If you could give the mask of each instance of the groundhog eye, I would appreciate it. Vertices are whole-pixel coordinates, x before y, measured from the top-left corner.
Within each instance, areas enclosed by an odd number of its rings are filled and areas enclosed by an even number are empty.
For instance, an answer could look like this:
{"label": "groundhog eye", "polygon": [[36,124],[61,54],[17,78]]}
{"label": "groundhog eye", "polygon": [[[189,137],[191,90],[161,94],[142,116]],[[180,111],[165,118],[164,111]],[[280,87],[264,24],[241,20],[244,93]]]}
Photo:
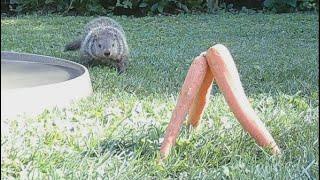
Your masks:
{"label": "groundhog eye", "polygon": [[114,47],[114,44],[112,44],[112,47]]}

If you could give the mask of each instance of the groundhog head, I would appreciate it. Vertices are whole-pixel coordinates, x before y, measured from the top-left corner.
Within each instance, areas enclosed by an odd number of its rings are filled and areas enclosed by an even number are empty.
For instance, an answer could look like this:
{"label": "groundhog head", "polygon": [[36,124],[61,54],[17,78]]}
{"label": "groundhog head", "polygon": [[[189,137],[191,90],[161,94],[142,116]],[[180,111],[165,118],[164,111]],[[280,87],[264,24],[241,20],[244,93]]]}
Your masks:
{"label": "groundhog head", "polygon": [[93,55],[102,59],[112,59],[116,60],[118,56],[119,52],[118,53],[119,46],[118,48],[119,44],[117,41],[117,38],[115,33],[114,32],[106,31],[101,31],[95,34],[94,35],[93,40],[92,51]]}

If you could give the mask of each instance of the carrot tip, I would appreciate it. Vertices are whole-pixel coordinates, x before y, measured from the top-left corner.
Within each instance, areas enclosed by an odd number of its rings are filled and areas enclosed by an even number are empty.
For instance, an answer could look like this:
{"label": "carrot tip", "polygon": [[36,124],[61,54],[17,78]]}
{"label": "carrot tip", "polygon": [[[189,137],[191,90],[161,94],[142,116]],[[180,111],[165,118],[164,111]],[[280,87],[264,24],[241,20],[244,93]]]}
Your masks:
{"label": "carrot tip", "polygon": [[213,46],[209,49],[211,49],[215,51],[222,52],[220,53],[228,52],[228,51],[227,47],[221,44],[217,44]]}

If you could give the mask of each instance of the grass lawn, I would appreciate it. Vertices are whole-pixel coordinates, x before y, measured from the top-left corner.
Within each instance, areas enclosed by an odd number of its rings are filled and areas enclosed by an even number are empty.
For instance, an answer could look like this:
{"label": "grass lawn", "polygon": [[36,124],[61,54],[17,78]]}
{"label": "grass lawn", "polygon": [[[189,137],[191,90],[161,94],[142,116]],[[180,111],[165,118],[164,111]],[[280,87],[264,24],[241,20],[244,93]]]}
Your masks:
{"label": "grass lawn", "polygon": [[[119,77],[114,69],[98,66],[89,68],[95,93],[90,97],[74,104],[68,109],[47,111],[35,118],[25,116],[15,119],[1,120],[1,175],[4,180],[11,177],[46,179],[50,177],[58,179],[94,179],[103,177],[109,179],[263,179],[319,179],[318,116],[319,105],[318,90],[318,16],[314,14],[249,15],[245,14],[233,15],[229,14],[213,15],[202,14],[198,15],[182,15],[170,17],[147,17],[141,18],[113,17],[124,26],[131,51],[131,61],[127,72]],[[197,131],[190,131],[184,126],[176,145],[163,167],[157,164],[158,152],[165,129],[170,119],[179,91],[189,67],[194,57],[216,43],[222,43],[229,48],[235,60],[246,93],[252,102],[253,107],[268,128],[283,152],[282,157],[274,157],[256,145],[253,139],[244,131],[231,112],[218,88],[214,86],[209,105],[204,115],[201,126]],[[78,35],[83,25],[94,17],[32,16],[1,18],[1,50],[34,53],[64,58],[78,62],[78,52],[62,52],[64,45]]]}

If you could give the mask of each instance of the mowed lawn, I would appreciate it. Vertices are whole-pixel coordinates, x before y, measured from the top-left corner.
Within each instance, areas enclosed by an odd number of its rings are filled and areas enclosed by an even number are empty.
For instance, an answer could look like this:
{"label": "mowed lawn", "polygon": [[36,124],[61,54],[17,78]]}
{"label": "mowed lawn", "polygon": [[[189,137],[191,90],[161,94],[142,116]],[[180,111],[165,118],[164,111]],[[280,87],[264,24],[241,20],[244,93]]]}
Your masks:
{"label": "mowed lawn", "polygon": [[[61,110],[49,110],[34,118],[23,116],[15,119],[1,120],[1,175],[3,179],[17,178],[54,179],[241,179],[319,179],[319,170],[318,129],[319,121],[318,64],[318,15],[312,14],[259,14],[251,15],[243,14],[233,15],[229,14],[209,15],[205,14],[135,18],[118,16],[113,17],[124,27],[131,52],[129,68],[125,74],[118,76],[115,70],[109,67],[97,66],[89,68],[94,91],[92,96],[74,104],[70,108]],[[268,151],[257,146],[254,141],[242,128],[231,112],[217,86],[213,88],[209,106],[205,112],[200,128],[194,131],[184,127],[170,156],[162,165],[157,163],[161,142],[187,71],[194,57],[217,43],[221,43],[229,48],[237,66],[244,89],[258,115],[268,128],[283,152],[281,157],[273,157]],[[84,24],[95,17],[47,16],[29,15],[1,19],[1,50],[33,53],[58,57],[79,62],[79,54],[75,52],[62,52],[64,45],[78,36]]]}

